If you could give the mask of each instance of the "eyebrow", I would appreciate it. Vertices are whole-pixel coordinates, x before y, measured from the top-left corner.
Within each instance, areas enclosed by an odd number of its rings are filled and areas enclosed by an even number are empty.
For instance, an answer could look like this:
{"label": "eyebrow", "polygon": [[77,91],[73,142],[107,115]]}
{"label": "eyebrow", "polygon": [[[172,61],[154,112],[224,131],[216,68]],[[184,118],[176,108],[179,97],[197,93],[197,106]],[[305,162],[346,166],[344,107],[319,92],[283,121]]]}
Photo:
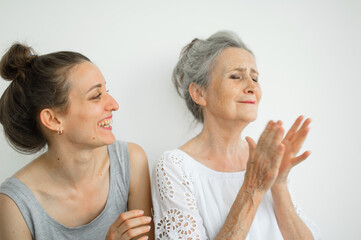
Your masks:
{"label": "eyebrow", "polygon": [[[229,70],[232,71],[236,70],[241,71],[241,72],[246,70],[248,68],[244,67],[238,68],[240,67]],[[251,72],[256,73],[258,76],[259,74],[260,73],[253,68],[251,68]]]}
{"label": "eyebrow", "polygon": [[97,84],[91,87],[87,92],[88,93],[92,90],[96,88],[99,88],[103,85],[99,83],[100,84]]}

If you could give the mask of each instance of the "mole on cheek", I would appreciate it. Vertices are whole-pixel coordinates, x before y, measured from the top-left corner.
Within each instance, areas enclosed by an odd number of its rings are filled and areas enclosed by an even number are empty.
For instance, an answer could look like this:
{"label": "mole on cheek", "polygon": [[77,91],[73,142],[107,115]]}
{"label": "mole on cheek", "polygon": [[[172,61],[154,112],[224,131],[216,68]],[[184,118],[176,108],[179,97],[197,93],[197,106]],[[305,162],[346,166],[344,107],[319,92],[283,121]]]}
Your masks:
{"label": "mole on cheek", "polygon": [[91,138],[94,140],[95,140],[95,137]]}

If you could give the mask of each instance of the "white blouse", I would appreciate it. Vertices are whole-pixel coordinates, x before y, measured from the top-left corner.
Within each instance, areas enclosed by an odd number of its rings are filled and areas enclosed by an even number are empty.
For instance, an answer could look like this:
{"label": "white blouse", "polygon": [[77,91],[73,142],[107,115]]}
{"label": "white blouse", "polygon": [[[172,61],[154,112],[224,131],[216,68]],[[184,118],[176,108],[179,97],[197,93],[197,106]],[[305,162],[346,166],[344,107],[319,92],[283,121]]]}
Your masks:
{"label": "white blouse", "polygon": [[[245,171],[239,172],[218,172],[209,168],[195,160],[180,149],[165,152],[162,156],[156,163],[153,170],[152,179],[153,216],[155,225],[155,233],[156,239],[182,239],[195,240],[214,239],[222,227],[239,190],[243,184]],[[267,239],[274,240],[283,238],[277,223],[276,217],[274,212],[272,194],[268,191],[259,206],[246,240],[262,240]],[[295,206],[297,213],[309,228],[313,234],[315,239],[320,239],[317,228],[312,222],[304,216],[299,208]]]}

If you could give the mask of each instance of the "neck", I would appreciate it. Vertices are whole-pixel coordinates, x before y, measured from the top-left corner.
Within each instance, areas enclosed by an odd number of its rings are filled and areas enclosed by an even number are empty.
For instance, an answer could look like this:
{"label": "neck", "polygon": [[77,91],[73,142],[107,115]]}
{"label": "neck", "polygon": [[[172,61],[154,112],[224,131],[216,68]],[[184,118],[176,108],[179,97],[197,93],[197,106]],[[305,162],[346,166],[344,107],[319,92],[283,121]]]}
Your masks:
{"label": "neck", "polygon": [[212,162],[219,166],[219,169],[228,169],[233,168],[230,166],[237,166],[239,171],[239,168],[244,169],[248,159],[248,145],[241,138],[242,131],[248,124],[248,122],[225,121],[224,119],[205,119],[201,133],[186,144],[182,148],[189,152],[197,158]]}
{"label": "neck", "polygon": [[92,149],[80,149],[73,146],[66,146],[58,144],[49,146],[48,151],[43,155],[45,167],[50,179],[60,184],[62,184],[76,188],[81,185],[89,183],[97,176],[100,176],[109,169],[105,166],[109,164],[107,160],[108,156],[106,146]]}

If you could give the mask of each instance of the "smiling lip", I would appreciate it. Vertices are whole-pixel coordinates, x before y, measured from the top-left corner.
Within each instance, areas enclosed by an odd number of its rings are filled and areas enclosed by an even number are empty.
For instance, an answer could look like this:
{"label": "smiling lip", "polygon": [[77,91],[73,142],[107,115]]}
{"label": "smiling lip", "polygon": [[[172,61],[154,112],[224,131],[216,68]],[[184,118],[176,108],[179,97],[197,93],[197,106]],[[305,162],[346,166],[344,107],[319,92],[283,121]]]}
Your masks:
{"label": "smiling lip", "polygon": [[108,130],[112,130],[112,125],[111,127],[112,120],[112,116],[110,116],[108,117],[103,119],[98,122],[98,126],[104,129]]}
{"label": "smiling lip", "polygon": [[256,104],[256,101],[239,101],[240,103],[251,104]]}

